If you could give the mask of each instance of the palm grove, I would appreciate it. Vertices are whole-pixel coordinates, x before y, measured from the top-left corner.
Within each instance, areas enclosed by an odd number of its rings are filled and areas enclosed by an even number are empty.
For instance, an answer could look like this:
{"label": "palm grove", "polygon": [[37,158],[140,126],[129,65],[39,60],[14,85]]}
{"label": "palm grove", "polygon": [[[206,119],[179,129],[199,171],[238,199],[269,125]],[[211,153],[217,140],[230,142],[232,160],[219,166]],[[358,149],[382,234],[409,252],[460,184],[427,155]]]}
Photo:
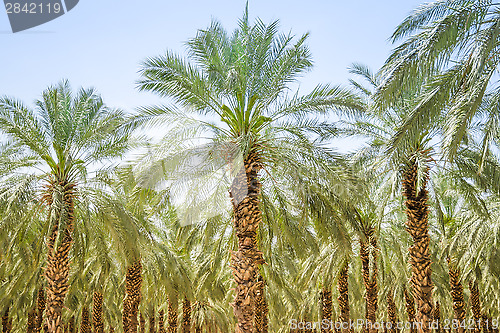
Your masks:
{"label": "palm grove", "polygon": [[[166,105],[141,107],[130,114],[108,106],[94,89],[73,90],[67,80],[46,89],[32,107],[6,95],[0,99],[0,177],[0,305],[3,332],[91,333],[122,332],[350,332],[497,332],[500,306],[500,164],[498,152],[500,95],[495,74],[499,66],[500,20],[498,4],[490,1],[458,1],[440,0],[420,6],[397,27],[391,39],[398,45],[377,73],[360,64],[351,65],[351,86],[320,84],[305,95],[294,90],[298,79],[313,68],[307,37],[280,33],[277,23],[249,22],[247,11],[230,34],[216,21],[187,42],[187,55],[170,52],[146,59],[141,66],[137,89],[165,96]],[[348,154],[336,153],[336,138],[363,138],[362,147]],[[151,141],[142,135],[151,128],[161,128],[165,137]],[[361,318],[363,325],[348,325]]]}

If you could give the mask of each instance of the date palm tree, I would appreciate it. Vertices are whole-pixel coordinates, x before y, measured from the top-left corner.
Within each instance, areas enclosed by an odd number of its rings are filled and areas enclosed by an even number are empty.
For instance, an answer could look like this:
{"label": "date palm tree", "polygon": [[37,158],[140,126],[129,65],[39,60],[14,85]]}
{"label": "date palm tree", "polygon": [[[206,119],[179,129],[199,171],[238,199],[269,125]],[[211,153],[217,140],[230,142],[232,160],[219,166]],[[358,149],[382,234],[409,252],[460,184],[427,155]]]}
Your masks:
{"label": "date palm tree", "polygon": [[[233,309],[237,322],[236,333],[254,332],[253,315],[253,295],[259,273],[259,265],[265,263],[262,253],[257,247],[256,236],[262,217],[260,198],[262,182],[272,181],[272,174],[281,166],[286,166],[290,173],[304,174],[306,170],[295,170],[296,166],[287,162],[294,156],[300,156],[309,162],[312,157],[328,154],[319,144],[308,139],[307,133],[328,135],[333,130],[330,125],[309,115],[326,112],[334,108],[352,112],[360,107],[360,101],[347,90],[327,85],[319,85],[306,95],[288,94],[291,83],[312,67],[311,55],[306,45],[307,34],[296,40],[291,34],[278,34],[278,21],[267,25],[259,20],[250,26],[247,9],[237,28],[230,36],[215,20],[206,30],[199,30],[195,38],[188,41],[188,59],[168,51],[165,55],[148,59],[142,64],[139,89],[154,92],[175,102],[176,106],[142,108],[131,123],[135,125],[160,122],[174,126],[182,121],[193,136],[193,128],[208,135],[214,144],[224,142],[233,145],[242,157],[242,167],[232,183],[230,194],[233,211],[234,230],[238,242],[237,251],[231,252],[231,265],[236,285]],[[261,171],[265,172],[269,179],[262,179]]]}
{"label": "date palm tree", "polygon": [[497,132],[498,112],[496,107],[500,96],[498,82],[494,74],[499,69],[500,59],[498,51],[500,40],[498,25],[500,20],[499,3],[489,0],[461,0],[457,1],[439,0],[423,4],[418,7],[398,25],[391,37],[393,43],[400,42],[386,61],[380,72],[382,76],[375,99],[382,105],[394,105],[402,98],[405,90],[420,87],[424,88],[408,117],[394,139],[394,145],[406,140],[408,133],[416,133],[421,129],[443,117],[443,135],[441,139],[444,156],[451,159],[455,156],[461,143],[467,136],[478,116],[484,117],[486,124],[482,135],[482,150],[485,155],[490,149],[491,145],[496,145],[494,138]]}
{"label": "date palm tree", "polygon": [[14,158],[9,162],[10,174],[26,172],[22,168],[28,165],[41,171],[40,179],[44,180],[44,185],[38,184],[42,194],[41,203],[47,207],[50,226],[47,239],[48,248],[45,275],[47,282],[47,307],[46,312],[48,333],[61,332],[63,328],[62,315],[63,304],[68,288],[69,264],[69,253],[73,239],[72,235],[75,221],[75,201],[78,189],[78,183],[84,183],[89,169],[97,167],[97,163],[122,156],[127,147],[128,132],[119,130],[125,117],[121,111],[108,108],[94,89],[81,89],[74,95],[67,80],[55,86],[49,87],[35,103],[36,107],[31,109],[19,101],[6,97],[0,98],[0,131],[5,135],[6,145],[17,150]]}

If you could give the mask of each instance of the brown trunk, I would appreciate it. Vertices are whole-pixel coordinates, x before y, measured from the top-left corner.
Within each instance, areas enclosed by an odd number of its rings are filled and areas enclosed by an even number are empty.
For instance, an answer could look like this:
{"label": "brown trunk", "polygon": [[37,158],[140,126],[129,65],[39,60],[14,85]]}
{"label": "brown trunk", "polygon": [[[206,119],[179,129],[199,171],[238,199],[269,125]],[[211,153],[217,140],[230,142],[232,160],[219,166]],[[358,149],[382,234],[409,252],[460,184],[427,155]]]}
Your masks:
{"label": "brown trunk", "polygon": [[104,327],[103,323],[102,318],[103,295],[102,294],[98,292],[94,292],[93,299],[93,306],[92,319],[94,328],[94,332],[92,333],[104,333]]}
{"label": "brown trunk", "polygon": [[[341,323],[343,332],[351,332],[350,325],[350,307],[349,303],[348,282],[348,270],[349,264],[346,262],[341,268],[339,277],[338,282],[338,294],[339,292],[338,300],[340,313],[340,317],[339,319]],[[349,327],[348,329],[344,329],[345,327]]]}
{"label": "brown trunk", "polygon": [[37,306],[35,324],[35,329],[37,333],[41,332],[42,328],[43,318],[43,314],[45,310],[46,306],[46,300],[44,291],[43,287],[39,289],[38,293],[37,302]]}
{"label": "brown trunk", "polygon": [[143,313],[140,313],[139,318],[140,318],[139,321],[139,332],[141,333],[145,333],[145,320],[142,314]]}
{"label": "brown trunk", "polygon": [[334,332],[337,333],[341,333],[342,329],[341,331],[341,325],[340,327],[341,321],[339,317],[334,325]]}
{"label": "brown trunk", "polygon": [[127,270],[126,277],[126,296],[124,300],[123,314],[122,316],[124,333],[137,333],[138,321],[138,308],[141,298],[142,270],[142,266],[140,260],[138,260],[131,265]]}
{"label": "brown trunk", "polygon": [[481,305],[479,291],[478,287],[477,282],[474,282],[474,284],[471,280],[469,283],[470,295],[470,300],[473,317],[475,324],[475,332],[478,333],[482,330],[481,324]]}
{"label": "brown trunk", "polygon": [[35,310],[31,310],[28,312],[27,321],[27,333],[35,333],[35,315],[36,311]]}
{"label": "brown trunk", "polygon": [[436,330],[435,328],[435,333],[441,333],[442,331],[441,319],[440,306],[439,302],[436,302],[435,306],[432,313],[433,320],[435,324]]}
{"label": "brown trunk", "polygon": [[184,298],[183,303],[183,323],[182,325],[183,329],[183,333],[190,333],[191,327],[191,302],[186,298]]}
{"label": "brown trunk", "polygon": [[392,290],[388,293],[387,297],[388,309],[388,321],[386,324],[386,331],[390,333],[398,333],[399,331],[397,327],[398,321],[396,309],[396,306],[392,295],[393,291]]}
{"label": "brown trunk", "polygon": [[254,328],[256,333],[260,333],[264,332],[264,327],[267,320],[266,308],[265,289],[264,291],[265,285],[264,280],[259,276],[254,295],[255,306],[254,323]]}
{"label": "brown trunk", "polygon": [[9,318],[9,307],[7,307],[2,317],[2,332],[5,333],[10,333],[11,331],[12,326],[12,322]]}
{"label": "brown trunk", "polygon": [[158,318],[159,325],[158,332],[161,333],[166,333],[164,322],[164,312],[165,311],[161,310],[159,312],[159,320]]}
{"label": "brown trunk", "polygon": [[177,303],[172,301],[169,297],[168,302],[168,329],[168,333],[176,333],[177,331],[177,314],[178,316],[177,309]]}
{"label": "brown trunk", "polygon": [[485,314],[484,313],[480,316],[482,317],[482,322],[483,332],[486,333],[494,333],[494,328],[493,324],[492,319]]}
{"label": "brown trunk", "polygon": [[323,333],[331,333],[332,313],[333,306],[332,301],[332,294],[331,290],[327,288],[323,288],[322,292],[321,293],[321,322],[322,320],[321,331]]}
{"label": "brown trunk", "polygon": [[410,333],[416,333],[417,329],[415,319],[416,315],[414,297],[407,291],[406,287],[404,290],[404,294],[406,310],[408,318],[408,322],[410,325]]}
{"label": "brown trunk", "polygon": [[82,315],[80,332],[83,333],[91,333],[91,326],[90,322],[89,313],[88,309],[85,306],[82,311]]}
{"label": "brown trunk", "polygon": [[149,333],[156,333],[156,327],[155,316],[155,312],[153,308],[152,314],[149,317]]}
{"label": "brown trunk", "polygon": [[[45,272],[45,276],[47,280],[47,303],[46,318],[47,333],[63,333],[62,311],[65,297],[69,287],[68,283],[69,271],[69,252],[73,240],[71,235],[74,223],[74,195],[75,185],[66,181],[62,181],[53,185],[54,189],[52,198],[48,198],[51,207],[54,200],[61,201],[61,209],[55,209],[54,213],[54,223],[51,234],[47,243],[48,248],[47,261],[47,266]],[[66,228],[62,230],[63,234],[62,240],[56,245],[59,231],[59,221],[66,221]],[[62,193],[61,198],[57,198],[57,193]]]}
{"label": "brown trunk", "polygon": [[265,292],[264,290],[263,305],[263,320],[262,333],[268,333],[268,324],[269,326],[268,311],[269,313],[268,304],[265,296]]}
{"label": "brown trunk", "polygon": [[76,333],[75,330],[75,323],[74,316],[72,316],[69,321],[68,329],[69,333]]}
{"label": "brown trunk", "polygon": [[412,161],[410,166],[404,171],[403,188],[403,194],[406,199],[406,211],[407,217],[406,228],[413,240],[413,245],[409,248],[410,262],[412,268],[411,283],[414,296],[416,301],[417,311],[416,319],[419,324],[418,331],[426,333],[430,332],[430,325],[432,318],[432,290],[433,286],[431,278],[431,263],[429,251],[428,216],[428,194],[426,188],[428,177],[428,168],[426,171],[420,189],[417,188],[418,166],[417,162]]}
{"label": "brown trunk", "polygon": [[[365,236],[369,242],[370,248],[360,239],[360,255],[362,263],[362,275],[366,291],[365,298],[365,316],[366,322],[363,328],[363,332],[368,333],[376,333],[377,329],[375,328],[376,314],[378,307],[378,284],[377,280],[378,276],[378,268],[377,264],[378,250],[377,240],[375,236],[375,231],[373,227],[368,227]],[[370,253],[372,258],[371,263],[371,269],[370,266]]]}
{"label": "brown trunk", "polygon": [[232,304],[237,323],[236,328],[236,333],[254,333],[254,296],[257,279],[259,275],[259,266],[265,262],[263,258],[262,252],[257,249],[256,238],[258,227],[262,219],[262,215],[259,205],[259,196],[261,185],[257,174],[261,167],[260,159],[255,152],[251,152],[244,162],[245,174],[241,171],[233,182],[230,193],[233,206],[233,218],[235,234],[238,240],[238,251],[231,251],[231,266],[236,284],[235,293],[235,298]]}
{"label": "brown trunk", "polygon": [[453,303],[454,316],[457,321],[458,319],[458,328],[455,330],[460,333],[463,333],[464,331],[463,323],[465,319],[465,304],[464,300],[463,287],[460,281],[460,273],[459,269],[453,267],[449,261],[449,274],[451,290],[451,294]]}

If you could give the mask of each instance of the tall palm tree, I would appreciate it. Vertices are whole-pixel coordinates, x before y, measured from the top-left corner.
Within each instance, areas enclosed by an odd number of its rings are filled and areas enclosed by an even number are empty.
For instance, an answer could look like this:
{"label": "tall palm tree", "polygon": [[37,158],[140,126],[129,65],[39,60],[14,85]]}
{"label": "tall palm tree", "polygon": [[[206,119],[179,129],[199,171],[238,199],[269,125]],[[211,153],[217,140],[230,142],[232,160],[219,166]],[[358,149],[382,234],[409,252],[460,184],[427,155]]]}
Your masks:
{"label": "tall palm tree", "polygon": [[[290,174],[305,174],[305,170],[287,162],[293,156],[302,156],[303,160],[308,160],[315,155],[324,155],[325,151],[307,138],[307,133],[330,133],[333,129],[329,124],[308,116],[317,113],[323,113],[335,108],[351,111],[360,108],[360,102],[347,90],[327,85],[319,85],[310,93],[302,96],[286,94],[290,84],[312,67],[311,55],[305,43],[308,36],[304,35],[296,41],[291,34],[278,34],[278,21],[267,25],[258,19],[254,25],[250,25],[247,10],[232,35],[228,35],[218,22],[213,22],[207,29],[198,31],[197,36],[188,42],[188,60],[171,52],[146,60],[141,69],[142,78],[139,82],[139,89],[154,92],[162,96],[171,98],[178,106],[143,108],[131,123],[135,125],[161,121],[174,126],[181,123],[190,134],[205,132],[212,141],[212,145],[225,143],[227,156],[242,156],[241,170],[235,174],[230,193],[233,212],[234,231],[238,241],[237,250],[231,253],[231,264],[236,285],[233,308],[237,323],[236,332],[253,332],[253,297],[259,272],[259,265],[265,263],[262,253],[257,247],[256,236],[262,217],[260,197],[263,178],[259,171],[271,175],[281,166],[286,165]],[[190,113],[205,118],[200,121],[187,115]]]}
{"label": "tall palm tree", "polygon": [[67,80],[63,82],[44,91],[41,100],[36,101],[36,106],[33,110],[13,99],[6,97],[0,98],[0,131],[6,135],[7,145],[17,148],[16,159],[11,162],[11,172],[21,172],[26,163],[19,163],[29,157],[29,165],[43,171],[41,176],[45,181],[41,202],[47,206],[50,225],[50,232],[47,239],[48,250],[45,274],[47,282],[47,328],[50,333],[61,332],[63,328],[62,315],[63,304],[68,288],[69,262],[69,251],[73,240],[72,236],[75,220],[75,198],[77,194],[77,182],[84,182],[90,167],[96,168],[99,162],[121,156],[127,147],[128,132],[119,130],[124,121],[123,112],[108,108],[93,89],[81,89],[74,95]]}

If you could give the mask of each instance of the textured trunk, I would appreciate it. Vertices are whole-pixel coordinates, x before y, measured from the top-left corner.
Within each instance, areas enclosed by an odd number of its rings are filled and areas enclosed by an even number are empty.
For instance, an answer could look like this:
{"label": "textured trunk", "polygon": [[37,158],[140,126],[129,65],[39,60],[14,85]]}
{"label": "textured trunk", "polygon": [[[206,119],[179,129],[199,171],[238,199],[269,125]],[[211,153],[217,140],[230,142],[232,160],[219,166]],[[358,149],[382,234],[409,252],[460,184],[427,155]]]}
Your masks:
{"label": "textured trunk", "polygon": [[257,174],[261,167],[260,158],[252,151],[244,161],[245,173],[241,172],[237,175],[232,185],[230,194],[233,206],[233,216],[234,228],[238,241],[238,250],[231,253],[231,266],[236,284],[235,293],[235,299],[232,305],[237,324],[236,325],[236,333],[254,333],[254,296],[257,279],[259,275],[259,265],[264,263],[262,252],[257,249],[256,238],[258,227],[262,219],[261,212],[259,205],[259,195],[261,186]]}
{"label": "textured trunk", "polygon": [[139,321],[139,332],[141,333],[145,333],[145,320],[142,314],[143,313],[140,313],[139,318],[140,318]]}
{"label": "textured trunk", "polygon": [[460,273],[459,269],[453,268],[450,262],[449,265],[449,275],[450,279],[451,293],[453,304],[454,315],[455,319],[459,321],[458,329],[457,327],[456,332],[463,333],[464,331],[463,322],[465,319],[465,304],[464,300],[463,287],[460,281]]}
{"label": "textured trunk", "polygon": [[102,296],[102,294],[98,292],[94,292],[93,298],[92,319],[94,328],[94,332],[92,333],[104,333],[104,327],[102,319],[103,294]]}
{"label": "textured trunk", "polygon": [[[71,235],[74,223],[74,195],[75,185],[62,180],[60,183],[48,185],[53,188],[48,193],[48,202],[51,208],[53,216],[53,221],[52,231],[47,243],[48,248],[47,261],[47,266],[45,272],[47,283],[46,333],[63,333],[62,311],[65,297],[69,287],[68,283],[69,271],[69,252],[73,240]],[[58,237],[59,230],[63,221],[66,227],[62,231],[62,237]],[[57,245],[56,242],[58,238],[62,238]]]}
{"label": "textured trunk", "polygon": [[433,309],[432,314],[433,320],[435,324],[435,333],[441,333],[442,331],[441,319],[440,306],[439,302],[436,302],[436,303]]}
{"label": "textured trunk", "polygon": [[182,325],[183,329],[183,333],[190,333],[191,327],[191,302],[186,298],[184,298],[183,303],[183,323]]}
{"label": "textured trunk", "polygon": [[254,328],[256,333],[260,333],[264,332],[264,327],[266,318],[265,309],[265,304],[266,300],[265,299],[264,282],[262,278],[263,277],[259,277],[254,293],[255,301]]}
{"label": "textured trunk", "polygon": [[480,320],[481,318],[481,305],[478,284],[477,286],[477,282],[474,282],[474,284],[471,280],[469,283],[470,295],[470,300],[473,318],[475,323],[475,332],[478,333],[481,331],[482,327]]}
{"label": "textured trunk", "polygon": [[433,286],[431,278],[431,263],[429,251],[428,216],[428,194],[426,188],[428,177],[428,169],[419,190],[417,187],[418,167],[417,162],[413,162],[405,171],[403,182],[403,194],[406,198],[406,211],[407,217],[406,228],[413,240],[413,245],[409,248],[410,262],[412,268],[411,283],[416,301],[417,309],[416,319],[419,324],[418,331],[427,333],[430,332],[430,325],[432,318],[432,290]]}
{"label": "textured trunk", "polygon": [[37,302],[37,306],[35,322],[35,329],[38,333],[42,331],[43,316],[46,306],[46,300],[44,290],[43,288],[40,288],[38,292]]}
{"label": "textured trunk", "polygon": [[149,333],[156,333],[156,326],[155,317],[155,313],[154,309],[153,309],[152,313],[149,318]]}
{"label": "textured trunk", "polygon": [[159,312],[159,317],[158,321],[159,323],[158,332],[161,333],[166,333],[164,322],[164,312],[165,311],[161,310]]}
{"label": "textured trunk", "polygon": [[341,321],[339,317],[334,325],[334,332],[337,333],[341,333],[341,325],[340,327]]}
{"label": "textured trunk", "polygon": [[339,292],[338,300],[340,313],[340,317],[339,319],[342,325],[342,332],[351,332],[351,328],[345,329],[343,327],[350,327],[350,307],[349,303],[348,282],[348,268],[349,266],[347,262],[341,268],[339,277],[338,282],[338,294]]}
{"label": "textured trunk", "polygon": [[321,333],[331,333],[332,313],[333,306],[332,301],[332,294],[331,290],[327,288],[323,288],[322,292],[321,293],[321,319],[322,323],[327,323],[327,325],[321,325]]}
{"label": "textured trunk", "polygon": [[[377,280],[378,276],[378,267],[377,262],[378,252],[378,247],[377,240],[375,236],[375,231],[373,227],[369,227],[367,230],[365,235],[370,245],[370,249],[361,239],[360,244],[360,255],[362,263],[362,275],[366,291],[365,298],[365,316],[366,322],[363,328],[363,332],[368,333],[376,333],[377,329],[375,328],[376,314],[378,307],[378,284]],[[370,254],[372,259],[370,264]]]}
{"label": "textured trunk", "polygon": [[91,333],[91,326],[90,322],[89,313],[88,309],[85,306],[82,311],[82,315],[80,332],[83,333]]}
{"label": "textured trunk", "polygon": [[388,321],[386,324],[386,331],[390,333],[398,333],[399,331],[397,327],[398,321],[395,302],[394,301],[392,294],[393,294],[392,290],[388,293],[387,297],[388,309]]}
{"label": "textured trunk", "polygon": [[168,303],[168,333],[176,333],[177,331],[177,302],[173,301],[169,298]]}
{"label": "textured trunk", "polygon": [[493,333],[492,319],[483,313],[481,316],[482,321],[483,331],[485,333]]}
{"label": "textured trunk", "polygon": [[69,321],[69,326],[68,324],[69,330],[68,328],[69,333],[76,333],[75,330],[75,323],[74,316],[72,316]]}
{"label": "textured trunk", "polygon": [[124,333],[137,333],[138,319],[138,308],[141,298],[142,270],[142,266],[140,260],[138,260],[131,265],[127,270],[126,277],[126,296],[124,300],[123,315],[122,317]]}
{"label": "textured trunk", "polygon": [[7,307],[2,317],[2,332],[5,333],[10,333],[12,329],[12,322],[9,318],[9,307]]}
{"label": "textured trunk", "polygon": [[35,333],[35,326],[36,314],[35,316],[36,311],[34,310],[30,310],[27,317],[27,333]]}
{"label": "textured trunk", "polygon": [[416,315],[414,298],[413,297],[405,288],[404,290],[404,294],[406,310],[409,324],[410,324],[410,333],[415,333],[417,332],[417,328],[415,325],[415,320]]}

